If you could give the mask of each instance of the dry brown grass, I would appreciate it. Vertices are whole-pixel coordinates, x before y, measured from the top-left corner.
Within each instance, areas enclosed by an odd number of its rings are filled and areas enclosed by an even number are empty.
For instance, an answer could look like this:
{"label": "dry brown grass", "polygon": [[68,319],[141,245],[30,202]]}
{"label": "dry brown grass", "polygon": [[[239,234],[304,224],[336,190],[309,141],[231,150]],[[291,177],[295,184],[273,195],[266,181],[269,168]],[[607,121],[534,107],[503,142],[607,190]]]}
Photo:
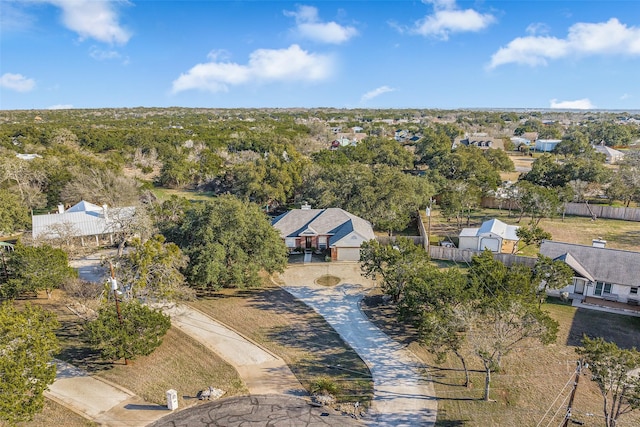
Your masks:
{"label": "dry brown grass", "polygon": [[98,376],[125,387],[129,389],[146,400],[158,404],[166,404],[165,394],[167,389],[174,389],[178,391],[178,401],[180,408],[197,402],[196,398],[197,392],[211,386],[224,390],[226,397],[247,393],[247,389],[235,370],[223,360],[205,347],[176,328],[171,328],[164,338],[163,344],[150,355],[138,358],[129,365],[119,364],[114,364],[111,369],[99,371]]}
{"label": "dry brown grass", "polygon": [[[551,234],[553,240],[577,244],[592,245],[592,239],[601,238],[607,241],[607,247],[626,250],[640,251],[640,223],[636,222],[599,218],[595,222],[586,217],[566,216],[563,221],[561,217],[543,219],[538,225]],[[531,218],[525,217],[518,223],[518,213],[513,211],[510,217],[508,210],[490,209],[480,209],[472,213],[469,227],[479,227],[483,222],[492,218],[497,218],[508,224],[526,226]],[[443,238],[447,236],[457,237],[460,231],[454,219],[448,222],[440,214],[440,210],[433,210],[431,221],[431,230],[432,238],[437,237]],[[467,227],[466,217],[463,222],[462,227]],[[426,225],[426,219],[423,212],[423,220]]]}
{"label": "dry brown grass", "polygon": [[[628,346],[637,342],[640,331],[640,319],[610,314],[577,309],[568,305],[548,304],[544,306],[561,325],[556,343],[546,347],[534,343],[511,354],[503,362],[503,371],[492,376],[491,398],[496,402],[485,402],[481,400],[485,376],[481,371],[481,365],[468,348],[464,351],[472,370],[472,388],[463,387],[464,376],[457,358],[450,357],[444,364],[438,364],[427,350],[416,342],[414,332],[409,328],[399,328],[395,313],[389,306],[377,305],[382,299],[375,297],[368,297],[363,306],[366,314],[384,331],[409,347],[425,363],[433,367],[431,371],[439,401],[437,426],[535,426],[542,420],[541,426],[558,426],[567,403],[560,404],[568,394],[571,384],[566,387],[559,400],[552,407],[552,402],[571,378],[575,368],[576,354],[574,349],[584,333],[616,341],[619,345]],[[583,422],[585,426],[603,426],[601,414],[602,399],[594,384],[590,382],[588,376],[583,376],[575,398],[574,411],[575,418]],[[618,426],[629,427],[640,424],[640,412],[621,417]],[[545,412],[551,407],[550,413],[545,417]],[[551,419],[557,409],[559,414]]]}
{"label": "dry brown grass", "polygon": [[54,426],[75,427],[94,427],[98,425],[69,410],[63,406],[49,399],[45,399],[43,411],[35,415],[34,419],[29,422],[22,422],[17,424],[18,427],[50,427]]}
{"label": "dry brown grass", "polygon": [[[39,305],[46,309],[56,313],[61,326],[57,334],[61,342],[62,351],[56,356],[58,358],[128,389],[150,402],[161,404],[166,404],[165,391],[172,388],[178,391],[179,405],[183,407],[198,402],[189,398],[195,397],[197,392],[208,386],[213,386],[226,391],[225,397],[247,393],[246,387],[233,367],[202,345],[175,328],[171,328],[164,338],[161,346],[148,356],[138,358],[126,366],[121,362],[103,361],[99,355],[85,344],[81,337],[83,321],[66,307],[67,296],[61,291],[57,289],[49,300],[43,292],[37,299],[18,301],[19,305],[28,302]],[[58,415],[47,413],[51,410],[45,407],[44,420]],[[77,416],[68,411],[70,422]],[[63,422],[49,425],[67,425]],[[56,409],[60,413],[65,411]]]}
{"label": "dry brown grass", "polygon": [[339,384],[343,395],[337,397],[341,401],[358,401],[366,407],[372,396],[372,384],[369,370],[359,357],[319,315],[285,291],[272,284],[265,284],[263,288],[242,290],[232,289],[225,289],[211,296],[200,299],[192,304],[200,310],[219,320],[283,358],[294,374],[308,391],[312,382],[319,377],[327,377]]}

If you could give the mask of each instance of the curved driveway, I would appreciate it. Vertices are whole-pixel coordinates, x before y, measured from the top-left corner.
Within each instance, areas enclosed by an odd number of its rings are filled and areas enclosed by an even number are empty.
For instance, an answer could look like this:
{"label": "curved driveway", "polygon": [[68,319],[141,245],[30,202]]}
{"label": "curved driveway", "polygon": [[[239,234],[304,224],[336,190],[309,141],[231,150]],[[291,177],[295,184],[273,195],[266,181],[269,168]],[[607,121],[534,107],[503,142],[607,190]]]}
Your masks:
{"label": "curved driveway", "polygon": [[[283,274],[284,288],[294,296],[304,302],[320,314],[360,356],[369,367],[373,377],[374,387],[374,397],[370,414],[365,418],[371,425],[395,427],[402,426],[433,426],[436,420],[437,406],[433,385],[428,379],[428,373],[420,361],[409,351],[382,332],[368,320],[360,310],[360,302],[365,292],[372,286],[371,282],[361,276],[359,272],[359,265],[355,263],[291,266]],[[325,287],[315,284],[315,279],[325,274],[329,274],[342,278],[336,287]]]}

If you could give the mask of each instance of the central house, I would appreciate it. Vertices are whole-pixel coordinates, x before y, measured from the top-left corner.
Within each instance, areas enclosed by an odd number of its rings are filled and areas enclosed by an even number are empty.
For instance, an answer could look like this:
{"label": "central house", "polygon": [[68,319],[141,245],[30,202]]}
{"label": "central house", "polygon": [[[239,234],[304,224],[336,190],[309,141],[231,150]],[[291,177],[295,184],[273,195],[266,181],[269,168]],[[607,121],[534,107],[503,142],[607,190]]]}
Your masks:
{"label": "central house", "polygon": [[289,211],[273,219],[272,224],[279,232],[289,250],[301,249],[306,251],[330,249],[331,259],[337,261],[358,261],[360,257],[360,247],[363,242],[375,239],[373,228],[369,222],[339,208],[313,209],[305,204],[302,208]]}

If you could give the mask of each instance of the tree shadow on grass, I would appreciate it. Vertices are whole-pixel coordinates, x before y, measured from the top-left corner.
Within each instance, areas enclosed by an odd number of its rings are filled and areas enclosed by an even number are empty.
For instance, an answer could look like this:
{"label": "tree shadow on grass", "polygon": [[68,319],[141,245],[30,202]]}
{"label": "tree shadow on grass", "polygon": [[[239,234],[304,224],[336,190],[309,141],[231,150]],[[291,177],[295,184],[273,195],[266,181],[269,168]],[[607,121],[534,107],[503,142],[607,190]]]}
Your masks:
{"label": "tree shadow on grass", "polygon": [[579,308],[576,312],[570,328],[566,344],[572,346],[581,346],[584,334],[589,337],[604,337],[605,340],[616,343],[618,347],[628,349],[634,347],[638,348],[640,344],[638,337],[640,330],[640,318],[636,317]]}
{"label": "tree shadow on grass", "polygon": [[399,321],[397,313],[393,306],[385,302],[383,295],[376,293],[371,293],[363,298],[360,305],[363,312],[372,323],[396,341],[403,345],[408,345],[415,341],[417,334],[417,330],[404,322]]}
{"label": "tree shadow on grass", "polygon": [[266,337],[278,345],[298,350],[305,356],[289,364],[292,371],[306,388],[318,377],[326,376],[335,381],[341,388],[341,400],[357,400],[366,406],[373,395],[372,375],[366,365],[358,355],[321,316],[316,313],[309,307],[281,288],[273,286],[259,289],[250,290],[248,303],[255,308],[286,316],[293,320],[287,324],[272,328],[267,332]]}
{"label": "tree shadow on grass", "polygon": [[616,233],[607,233],[606,237],[607,239],[620,245],[632,247],[637,247],[640,240],[640,230],[636,231],[627,231]]}
{"label": "tree shadow on grass", "polygon": [[468,420],[447,420],[445,421],[437,421],[435,425],[435,427],[459,427],[467,425],[467,421],[470,421]]}
{"label": "tree shadow on grass", "polygon": [[60,327],[56,333],[60,341],[63,345],[61,350],[55,357],[66,362],[78,368],[91,373],[112,369],[113,365],[110,361],[105,361],[97,350],[93,349],[90,345],[83,341],[82,337],[83,329],[82,324],[75,320],[64,320],[60,319]]}

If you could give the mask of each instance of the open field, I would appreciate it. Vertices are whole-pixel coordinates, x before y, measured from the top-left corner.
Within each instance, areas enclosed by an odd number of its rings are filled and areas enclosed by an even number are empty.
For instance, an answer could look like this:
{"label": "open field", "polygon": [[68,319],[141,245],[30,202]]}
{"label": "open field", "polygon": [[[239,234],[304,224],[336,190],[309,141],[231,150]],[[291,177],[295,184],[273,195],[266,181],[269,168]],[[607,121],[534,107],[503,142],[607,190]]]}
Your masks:
{"label": "open field", "polygon": [[359,357],[319,315],[285,291],[273,284],[265,284],[262,288],[241,290],[233,289],[225,289],[213,295],[199,299],[192,305],[231,327],[284,359],[303,386],[307,389],[314,380],[322,376],[330,378],[342,388],[338,401],[353,402],[358,401],[367,407],[373,393],[371,376],[367,367]]}
{"label": "open field", "polygon": [[[603,336],[610,340],[615,340],[619,345],[627,347],[640,344],[640,318],[629,317],[580,309],[560,304],[548,304],[544,306],[560,324],[557,342],[546,347],[538,344],[532,344],[509,355],[503,362],[503,371],[492,375],[491,397],[495,402],[482,402],[484,374],[481,370],[481,363],[472,356],[469,348],[463,349],[471,369],[472,388],[463,387],[464,376],[457,358],[451,357],[439,365],[430,354],[414,340],[415,332],[398,324],[394,310],[383,303],[379,295],[371,295],[363,301],[363,311],[385,332],[407,346],[428,365],[433,366],[432,371],[439,406],[437,426],[445,427],[462,426],[536,426],[559,425],[566,409],[566,398],[570,391],[577,358],[574,349],[583,335]],[[602,400],[597,388],[585,374],[579,386],[574,403],[574,418],[589,426],[604,426],[601,415]],[[618,427],[629,427],[640,425],[640,412],[620,417]],[[558,394],[560,399],[552,405]],[[549,407],[551,412],[544,416]]]}
{"label": "open field", "polygon": [[[566,216],[564,220],[560,217],[542,219],[539,225],[551,234],[553,240],[578,244],[591,245],[592,239],[601,238],[607,241],[607,247],[626,250],[640,251],[640,223],[636,222],[599,218],[594,222],[589,217]],[[478,227],[485,221],[493,218],[497,218],[508,224],[524,226],[528,225],[530,218],[525,216],[518,224],[518,214],[514,211],[510,217],[507,209],[480,209],[472,212],[469,227]],[[457,237],[460,230],[453,219],[448,223],[441,215],[439,210],[432,210],[431,225],[432,242],[435,236],[441,240],[450,237]],[[534,256],[537,251],[532,247],[525,254]],[[465,217],[461,227],[467,227],[467,222]],[[423,220],[426,225],[427,221],[422,212]]]}

